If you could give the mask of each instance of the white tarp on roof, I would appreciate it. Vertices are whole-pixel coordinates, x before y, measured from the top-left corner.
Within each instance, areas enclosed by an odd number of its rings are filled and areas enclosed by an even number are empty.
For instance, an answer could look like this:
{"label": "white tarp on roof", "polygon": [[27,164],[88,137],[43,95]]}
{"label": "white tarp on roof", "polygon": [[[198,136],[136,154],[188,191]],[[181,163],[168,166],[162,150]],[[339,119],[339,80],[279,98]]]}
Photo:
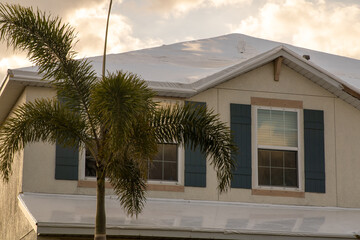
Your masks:
{"label": "white tarp on roof", "polygon": [[[354,238],[354,234],[360,234],[360,209],[349,209],[343,208],[294,206],[239,203],[179,200],[159,199],[149,199],[143,212],[137,219],[126,216],[119,203],[115,197],[106,197],[106,203],[108,234],[135,234],[139,236],[194,237],[210,238],[235,239],[242,235],[252,235],[252,239],[278,239],[283,238],[290,239],[300,236],[312,239],[319,237],[323,239],[337,239]],[[39,234],[61,234],[66,229],[67,234],[74,232],[92,234],[94,223],[96,200],[95,196],[46,194],[24,193],[19,196],[20,204],[33,223]],[[255,238],[261,234],[262,238]],[[131,233],[126,231],[137,230]]]}
{"label": "white tarp on roof", "polygon": [[[280,46],[284,46],[300,56],[309,55],[310,59],[309,61],[342,80],[356,89],[360,91],[360,61],[358,60],[302,48],[283,43],[270,41],[239,34],[231,34],[218,37],[178,43],[152,48],[118,54],[109,54],[107,60],[107,71],[112,72],[119,70],[124,70],[134,72],[141,76],[147,81],[163,83],[171,83],[190,84],[210,76],[221,71],[255,57]],[[100,76],[102,64],[102,56],[88,58],[93,64],[95,70]],[[36,71],[36,68],[24,68],[19,70],[32,71]]]}

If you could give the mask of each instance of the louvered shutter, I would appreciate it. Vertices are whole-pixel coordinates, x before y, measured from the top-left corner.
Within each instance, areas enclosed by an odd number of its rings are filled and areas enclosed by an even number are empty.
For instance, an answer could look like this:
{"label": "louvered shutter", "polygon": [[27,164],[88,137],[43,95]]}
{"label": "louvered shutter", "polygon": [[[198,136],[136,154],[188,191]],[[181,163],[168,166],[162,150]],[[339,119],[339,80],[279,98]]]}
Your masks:
{"label": "louvered shutter", "polygon": [[230,104],[231,128],[235,143],[239,149],[237,155],[235,156],[236,162],[236,168],[233,174],[233,177],[231,185],[232,188],[242,188],[251,189],[252,184],[251,179],[251,115],[251,105],[235,104]]}
{"label": "louvered shutter", "polygon": [[64,147],[60,144],[56,144],[56,162],[55,175],[55,179],[62,180],[78,180],[78,170],[79,154],[78,149],[74,148]]}
{"label": "louvered shutter", "polygon": [[[188,144],[185,148],[185,186],[198,187],[206,187],[206,155],[200,151],[199,147],[198,147],[194,150],[190,149],[190,144]],[[206,103],[202,102],[186,102],[192,104],[195,106],[206,106]]]}
{"label": "louvered shutter", "polygon": [[304,109],[304,137],[305,159],[305,191],[308,192],[325,193],[325,165],[324,142],[324,116],[323,111],[319,110],[310,110]]}

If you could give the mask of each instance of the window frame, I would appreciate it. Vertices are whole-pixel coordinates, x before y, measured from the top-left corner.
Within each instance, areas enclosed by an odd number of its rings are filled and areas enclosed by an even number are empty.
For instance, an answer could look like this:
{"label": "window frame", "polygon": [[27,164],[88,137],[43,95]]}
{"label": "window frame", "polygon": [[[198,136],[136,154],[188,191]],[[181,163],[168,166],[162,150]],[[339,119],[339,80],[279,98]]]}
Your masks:
{"label": "window frame", "polygon": [[[184,164],[185,150],[183,145],[181,144],[177,144],[178,172],[178,180],[176,181],[153,180],[148,180],[147,183],[150,184],[174,185],[184,185]],[[86,162],[86,156],[85,151],[87,150],[83,147],[84,148],[80,148],[79,155],[79,167],[78,178],[79,180],[90,181],[96,181],[96,177],[91,177],[85,176]]]}
{"label": "window frame", "polygon": [[90,176],[90,177],[85,175],[86,167],[86,149],[83,145],[83,147],[80,147],[79,152],[79,180],[92,181],[96,181],[96,176]]}
{"label": "window frame", "polygon": [[184,161],[185,153],[184,146],[181,144],[177,144],[177,155],[178,171],[177,169],[178,180],[176,181],[157,180],[153,180],[149,179],[147,181],[148,184],[152,184],[171,185],[184,185]]}
{"label": "window frame", "polygon": [[[271,106],[262,106],[252,105],[252,124],[253,128],[252,135],[252,157],[252,189],[267,190],[295,191],[304,191],[304,168],[303,141],[304,137],[303,128],[303,110],[298,108],[291,108]],[[297,165],[298,173],[297,175],[298,187],[292,187],[270,186],[263,186],[259,185],[258,176],[258,149],[262,149],[292,151],[297,151]],[[291,147],[262,145],[258,145],[258,109],[272,110],[276,110],[292,112],[297,112],[297,127],[298,131],[297,138],[298,144],[297,148],[295,147]]]}
{"label": "window frame", "polygon": [[[185,148],[183,144],[178,144],[177,150],[178,164],[178,181],[169,181],[149,180],[148,179],[147,184],[161,185],[179,185],[184,186],[184,182],[185,160]],[[87,177],[85,176],[86,162],[86,158],[85,160],[86,155],[85,153],[86,149],[84,147],[80,147],[79,152],[79,159],[78,176],[78,180],[85,181],[96,181],[96,177]],[[177,104],[184,104],[184,100],[173,98],[175,99],[167,98],[158,97],[154,98],[155,103],[156,102],[161,106],[165,106]]]}

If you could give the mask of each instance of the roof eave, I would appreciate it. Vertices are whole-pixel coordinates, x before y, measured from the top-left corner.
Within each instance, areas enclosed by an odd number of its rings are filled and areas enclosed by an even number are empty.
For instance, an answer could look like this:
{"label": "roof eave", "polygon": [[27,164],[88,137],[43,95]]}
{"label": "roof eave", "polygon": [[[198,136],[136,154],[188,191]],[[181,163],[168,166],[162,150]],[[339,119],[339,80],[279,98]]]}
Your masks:
{"label": "roof eave", "polygon": [[[296,240],[300,237],[308,240],[325,239],[353,239],[353,234],[340,234],[308,233],[276,232],[270,231],[233,230],[196,229],[190,228],[179,228],[163,227],[159,228],[155,227],[137,226],[107,226],[107,236],[150,237],[172,238],[199,239],[238,239],[240,238],[258,240],[270,239],[289,240]],[[49,223],[38,222],[37,225],[37,234],[41,236],[56,236],[63,235],[67,236],[86,235],[93,235],[94,225],[86,224]]]}
{"label": "roof eave", "polygon": [[6,77],[1,84],[0,89],[0,100],[1,104],[0,113],[0,124],[7,118],[13,107],[22,93],[26,86],[49,87],[49,83],[43,81],[41,77],[36,73],[26,71],[22,71],[9,69]]}
{"label": "roof eave", "polygon": [[[202,79],[195,83],[191,84],[193,86],[188,86],[189,89],[194,89],[195,94],[194,95],[206,90],[240,75],[253,70],[273,61],[279,57],[284,57],[284,63],[294,70],[304,75],[302,72],[310,73],[311,77],[305,76],[314,82],[327,90],[336,96],[347,102],[356,108],[360,110],[360,95],[359,91],[336,76],[317,65],[294,52],[285,46],[280,46],[240,63],[232,66],[217,73]],[[296,67],[292,66],[291,64],[295,65]]]}
{"label": "roof eave", "polygon": [[[247,60],[229,67],[223,70],[190,84],[180,83],[168,83],[152,81],[147,81],[149,87],[155,91],[160,96],[188,98],[224,82],[245,73],[262,66],[272,61],[281,56],[285,59],[284,63],[291,67],[296,71],[301,72],[297,69],[316,77],[308,77],[308,78],[332,93],[360,110],[360,94],[358,90],[334,75],[310,61],[304,58],[283,45],[281,45]],[[49,86],[49,84],[42,80],[42,76],[35,72],[26,71],[24,70],[15,69],[13,70],[9,70],[9,79],[12,81],[17,81],[24,85]],[[3,91],[7,83],[4,83],[0,89],[0,98]],[[296,67],[292,67],[293,63]],[[0,117],[0,123],[2,120]]]}

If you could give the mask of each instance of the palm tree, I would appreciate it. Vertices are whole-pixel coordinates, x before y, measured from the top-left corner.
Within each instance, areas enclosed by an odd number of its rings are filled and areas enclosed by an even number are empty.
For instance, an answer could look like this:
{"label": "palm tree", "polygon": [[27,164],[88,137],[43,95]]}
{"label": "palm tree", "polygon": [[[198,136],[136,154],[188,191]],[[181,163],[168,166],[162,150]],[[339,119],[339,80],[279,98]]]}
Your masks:
{"label": "palm tree", "polygon": [[190,144],[193,148],[198,147],[209,156],[211,163],[217,171],[218,187],[220,193],[229,189],[234,163],[230,153],[236,150],[231,138],[229,129],[221,122],[216,114],[204,108],[187,105],[178,105],[170,107],[159,107],[154,100],[155,93],[136,74],[120,72],[109,74],[99,80],[90,63],[84,59],[76,60],[73,46],[75,38],[74,29],[67,24],[63,24],[60,18],[30,8],[0,3],[0,39],[16,49],[27,51],[29,59],[38,66],[38,70],[57,92],[57,98],[45,98],[26,103],[16,108],[11,116],[0,125],[0,174],[6,182],[10,176],[14,154],[30,143],[41,141],[60,144],[71,147],[87,148],[96,162],[97,202],[95,229],[95,239],[106,239],[105,194],[105,176],[108,178],[118,196],[121,205],[129,215],[139,214],[144,206],[147,174],[147,164],[157,152],[157,143],[176,142],[180,144]]}

